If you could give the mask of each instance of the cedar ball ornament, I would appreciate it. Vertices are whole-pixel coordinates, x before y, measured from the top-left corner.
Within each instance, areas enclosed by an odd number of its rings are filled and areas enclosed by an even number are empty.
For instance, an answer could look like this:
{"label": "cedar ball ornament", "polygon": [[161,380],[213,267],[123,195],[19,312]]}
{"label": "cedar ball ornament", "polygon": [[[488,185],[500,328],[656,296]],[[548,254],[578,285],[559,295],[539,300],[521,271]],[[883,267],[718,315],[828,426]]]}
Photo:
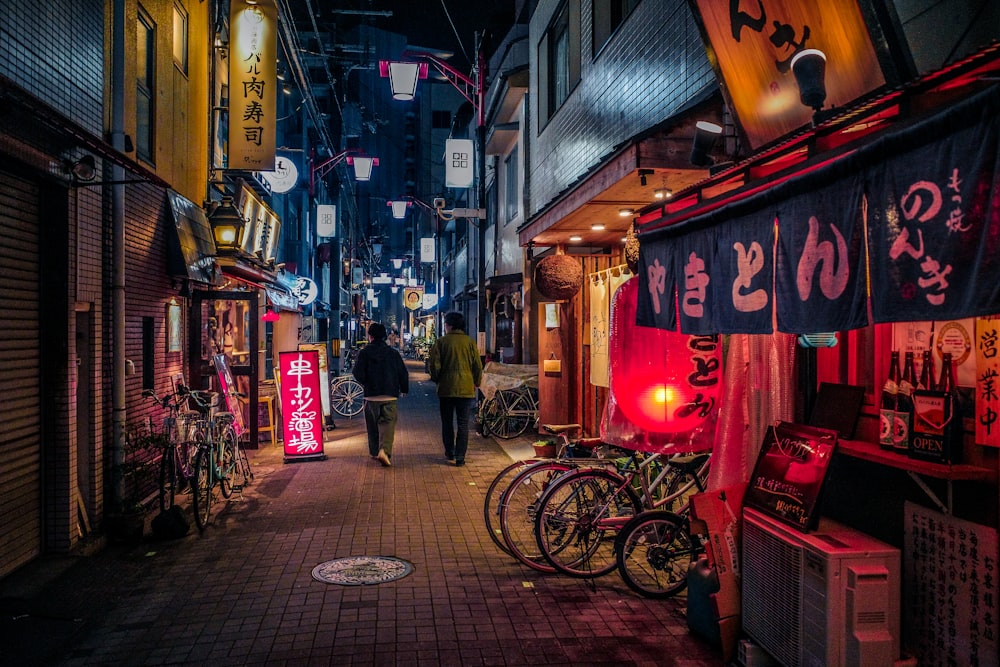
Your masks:
{"label": "cedar ball ornament", "polygon": [[635,226],[634,224],[629,227],[627,233],[624,248],[624,255],[627,266],[633,275],[638,274],[639,252],[640,243],[635,232]]}
{"label": "cedar ball ornament", "polygon": [[534,281],[537,288],[545,297],[554,300],[565,300],[571,298],[581,289],[583,281],[583,270],[581,264],[576,260],[565,254],[557,254],[541,259],[537,264],[534,271]]}

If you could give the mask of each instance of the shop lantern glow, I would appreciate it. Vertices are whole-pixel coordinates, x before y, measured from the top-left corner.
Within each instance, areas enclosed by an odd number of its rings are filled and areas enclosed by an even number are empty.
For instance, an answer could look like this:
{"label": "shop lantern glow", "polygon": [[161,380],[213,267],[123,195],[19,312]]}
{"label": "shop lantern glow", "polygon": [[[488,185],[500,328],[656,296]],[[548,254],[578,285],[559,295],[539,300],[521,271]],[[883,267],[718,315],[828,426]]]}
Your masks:
{"label": "shop lantern glow", "polygon": [[721,387],[721,347],[718,336],[687,335],[655,328],[635,325],[638,278],[632,278],[623,285],[615,296],[610,335],[611,392],[617,405],[626,418],[639,429],[654,433],[686,433],[698,427],[717,410]]}

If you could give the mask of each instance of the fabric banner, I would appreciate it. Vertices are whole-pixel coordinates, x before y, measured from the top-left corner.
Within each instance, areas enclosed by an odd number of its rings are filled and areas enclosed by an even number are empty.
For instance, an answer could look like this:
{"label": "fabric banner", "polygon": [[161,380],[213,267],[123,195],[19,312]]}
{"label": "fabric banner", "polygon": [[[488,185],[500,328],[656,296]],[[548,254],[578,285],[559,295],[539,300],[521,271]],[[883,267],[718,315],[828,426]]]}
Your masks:
{"label": "fabric banner", "polygon": [[818,190],[791,198],[780,206],[778,214],[778,242],[775,285],[778,330],[789,332],[801,332],[809,330],[841,331],[863,327],[867,325],[866,283],[862,210],[863,180],[855,175]]}
{"label": "fabric banner", "polygon": [[678,256],[674,262],[675,276],[678,287],[678,307],[681,332],[695,334],[715,334],[715,301],[723,295],[717,293],[718,285],[714,284],[710,269],[716,265],[716,236],[714,232],[699,231],[687,235],[677,240]]}
{"label": "fabric banner", "polygon": [[610,299],[610,276],[605,276],[603,272],[591,277],[589,288],[590,292],[590,383],[596,386],[609,387],[608,326],[610,311],[609,305]]}
{"label": "fabric banner", "polygon": [[716,322],[715,333],[737,333],[768,334],[773,332],[772,313],[772,302],[774,255],[774,209],[767,208],[761,211],[728,221],[716,228],[716,260],[714,268],[709,268],[715,281],[714,314]]}
{"label": "fabric banner", "polygon": [[668,242],[651,244],[641,244],[638,265],[640,280],[636,309],[637,325],[669,330],[676,330],[674,252],[674,247]]}
{"label": "fabric banner", "polygon": [[869,187],[868,219],[873,317],[876,322],[915,320],[943,320],[1000,313],[1000,215],[997,189],[1000,176],[1000,122],[996,108],[984,103],[978,112],[978,122],[953,122],[960,129],[943,138],[900,152],[868,171]]}

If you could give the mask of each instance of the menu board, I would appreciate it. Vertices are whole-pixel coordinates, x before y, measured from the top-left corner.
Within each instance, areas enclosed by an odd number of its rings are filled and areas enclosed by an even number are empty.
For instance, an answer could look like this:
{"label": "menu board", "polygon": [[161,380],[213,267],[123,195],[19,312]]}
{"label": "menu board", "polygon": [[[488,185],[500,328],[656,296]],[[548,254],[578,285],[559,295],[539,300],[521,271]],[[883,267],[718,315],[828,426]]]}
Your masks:
{"label": "menu board", "polygon": [[960,665],[974,667],[998,664],[998,634],[1000,594],[997,575],[998,557],[998,535],[996,529],[945,515],[908,501],[904,504],[903,593],[904,643],[915,653],[920,665]]}
{"label": "menu board", "polygon": [[744,500],[745,504],[791,525],[804,533],[813,528],[818,520],[817,503],[837,441],[837,433],[831,430],[780,421],[767,430]]}

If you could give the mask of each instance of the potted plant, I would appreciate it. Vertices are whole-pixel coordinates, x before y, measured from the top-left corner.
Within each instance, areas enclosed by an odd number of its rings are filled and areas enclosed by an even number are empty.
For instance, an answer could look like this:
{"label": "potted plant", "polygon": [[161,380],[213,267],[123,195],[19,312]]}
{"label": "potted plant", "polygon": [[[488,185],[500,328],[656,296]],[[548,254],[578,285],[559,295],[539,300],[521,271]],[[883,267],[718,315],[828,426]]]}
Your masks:
{"label": "potted plant", "polygon": [[143,428],[128,428],[125,435],[120,464],[111,466],[112,502],[105,517],[106,527],[109,537],[122,541],[138,541],[144,535],[147,512],[146,500],[156,491],[156,462],[163,451],[164,437]]}
{"label": "potted plant", "polygon": [[536,441],[531,445],[533,446],[536,458],[555,458],[557,455],[557,444],[555,440],[548,439],[550,440],[542,440]]}

